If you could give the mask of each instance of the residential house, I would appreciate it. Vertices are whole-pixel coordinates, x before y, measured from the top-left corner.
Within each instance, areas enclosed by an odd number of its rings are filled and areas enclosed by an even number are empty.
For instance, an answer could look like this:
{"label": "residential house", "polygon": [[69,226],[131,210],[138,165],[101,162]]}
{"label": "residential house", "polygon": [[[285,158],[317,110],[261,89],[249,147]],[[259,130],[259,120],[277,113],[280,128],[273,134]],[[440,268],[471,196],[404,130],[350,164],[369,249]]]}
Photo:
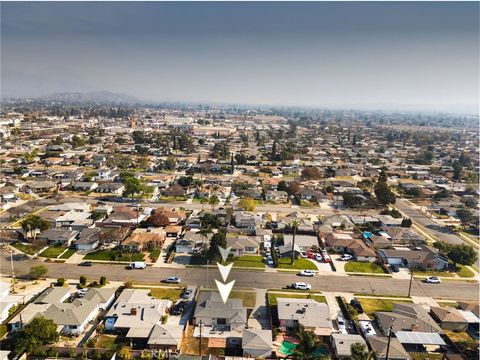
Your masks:
{"label": "residential house", "polygon": [[441,271],[448,268],[448,259],[436,249],[425,245],[423,245],[410,249],[406,248],[401,250],[393,249],[382,249],[378,250],[378,256],[382,261],[391,265],[395,265],[407,267],[413,267],[417,269]]}
{"label": "residential house", "polygon": [[286,331],[294,330],[299,324],[304,326],[306,329],[314,331],[316,335],[327,336],[331,334],[332,330],[332,326],[329,309],[327,304],[318,302],[312,299],[279,298],[277,298],[277,306],[279,325],[280,328]]}
{"label": "residential house", "polygon": [[132,207],[124,206],[117,206],[107,219],[100,225],[105,226],[123,226],[127,227],[137,225],[147,217],[146,211],[141,211]]}
{"label": "residential house", "polygon": [[424,307],[418,304],[402,303],[394,303],[394,309],[390,312],[376,312],[375,315],[379,327],[386,336],[391,328],[394,333],[401,331],[405,331],[437,333],[443,334],[442,330],[432,318]]}
{"label": "residential house", "polygon": [[84,251],[91,251],[95,249],[99,246],[100,242],[100,236],[101,228],[84,228],[79,234],[78,238],[75,242],[75,246],[77,250]]}
{"label": "residential house", "polygon": [[[302,235],[296,234],[295,239],[295,246],[301,251],[305,251],[305,252],[309,250],[313,247],[318,247],[319,245],[318,238],[315,236],[306,235]],[[291,251],[293,240],[293,235],[289,234],[285,234],[283,239],[284,245],[279,248],[281,256],[287,256],[291,255]]]}
{"label": "residential house", "polygon": [[122,183],[106,182],[108,183],[103,183],[97,187],[95,191],[99,193],[104,193],[118,195],[122,195],[125,189],[125,187]]}
{"label": "residential house", "polygon": [[353,231],[354,229],[354,225],[346,215],[334,215],[329,217],[321,220],[322,224],[323,225],[327,225],[331,227],[333,229],[339,229],[347,231]]}
{"label": "residential house", "polygon": [[437,321],[442,329],[454,331],[463,331],[467,329],[468,323],[464,316],[456,309],[452,307],[431,307],[430,314],[433,319]]}
{"label": "residential house", "polygon": [[57,188],[57,184],[52,181],[46,180],[44,181],[28,181],[25,186],[27,190],[37,194],[47,193],[53,191]]}
{"label": "residential house", "polygon": [[8,318],[10,309],[17,305],[19,299],[18,296],[10,295],[10,284],[4,281],[0,281],[0,321],[2,322]]}
{"label": "residential house", "polygon": [[402,223],[403,219],[404,218],[394,218],[390,215],[378,215],[376,216],[380,223],[380,225],[384,230],[388,230],[389,228],[396,227],[400,227]]}
{"label": "residential house", "polygon": [[59,245],[69,247],[73,242],[76,238],[80,231],[69,229],[55,228],[51,228],[40,233],[37,237],[39,241],[47,243],[49,245]]}
{"label": "residential house", "polygon": [[183,335],[183,326],[175,324],[155,324],[151,330],[148,336],[147,344],[148,348],[155,349],[161,349],[165,351],[175,351],[180,348]]}
{"label": "residential house", "polygon": [[92,191],[98,188],[98,183],[94,182],[76,182],[72,184],[71,185],[72,190],[77,191]]}
{"label": "residential house", "polygon": [[273,345],[272,342],[272,334],[271,330],[255,329],[244,329],[242,335],[242,344],[243,354],[245,357],[249,357],[257,359],[270,357],[272,350]]}
{"label": "residential house", "polygon": [[194,253],[195,249],[204,249],[208,248],[209,243],[212,236],[212,234],[204,235],[197,231],[193,231],[189,230],[190,231],[186,231],[182,239],[178,239],[176,243],[176,253]]}
{"label": "residential house", "polygon": [[352,354],[351,349],[352,345],[357,344],[363,344],[367,349],[367,344],[362,336],[357,334],[345,334],[335,333],[331,335],[331,342],[332,348],[337,359],[350,359]]}
{"label": "residential house", "polygon": [[164,229],[167,238],[176,238],[180,236],[182,232],[182,226],[176,225],[169,225],[164,228]]}
{"label": "residential house", "polygon": [[250,236],[238,235],[234,237],[227,237],[226,241],[227,247],[231,247],[231,254],[236,257],[248,254],[257,254],[259,250],[260,240],[254,236]]}
{"label": "residential house", "polygon": [[288,202],[288,194],[284,191],[283,191],[270,190],[265,193],[265,200],[269,201],[280,202]]}
{"label": "residential house", "polygon": [[237,228],[247,230],[254,231],[258,225],[262,223],[262,219],[255,215],[243,211],[239,211],[234,213],[234,217],[235,225]]}
{"label": "residential house", "polygon": [[411,358],[403,346],[397,338],[391,337],[392,338],[377,336],[368,336],[367,339],[370,345],[372,351],[374,355],[377,360],[386,360],[387,354],[387,347],[388,349],[388,360],[408,360]]}
{"label": "residential house", "polygon": [[413,246],[424,244],[424,239],[419,236],[415,231],[409,228],[399,227],[391,227],[386,231],[390,237],[392,243],[396,245]]}
{"label": "residential house", "polygon": [[329,200],[328,198],[322,191],[313,189],[305,188],[301,188],[296,194],[301,200],[313,202],[322,203],[328,202]]}
{"label": "residential house", "polygon": [[241,299],[229,298],[225,304],[223,301],[219,293],[211,291],[202,291],[199,295],[193,318],[194,325],[199,325],[200,321],[204,326],[229,331],[234,331],[241,332],[245,327],[247,320],[247,309],[243,307],[243,303]]}
{"label": "residential house", "polygon": [[152,229],[146,229],[138,228],[133,231],[131,235],[124,240],[121,244],[121,249],[131,252],[140,252],[146,250],[150,246],[160,248],[163,244],[165,240],[165,235],[163,230],[157,231],[152,231]]}

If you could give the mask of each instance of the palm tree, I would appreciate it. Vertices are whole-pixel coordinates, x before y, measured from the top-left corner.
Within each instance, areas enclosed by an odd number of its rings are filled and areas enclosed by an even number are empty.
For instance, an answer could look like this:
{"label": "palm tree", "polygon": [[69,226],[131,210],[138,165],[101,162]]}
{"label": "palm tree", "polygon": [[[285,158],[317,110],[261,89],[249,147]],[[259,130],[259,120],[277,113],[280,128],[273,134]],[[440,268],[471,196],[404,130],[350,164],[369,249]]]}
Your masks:
{"label": "palm tree", "polygon": [[[212,234],[212,228],[208,225],[204,226],[202,226],[199,232],[200,235],[206,240],[208,239],[208,235]],[[206,246],[206,241],[204,241],[202,247],[203,250],[205,250]]]}
{"label": "palm tree", "polygon": [[293,229],[292,249],[291,250],[291,265],[293,265],[295,258],[295,242],[296,232],[300,224],[298,220],[293,220],[290,224],[290,228]]}
{"label": "palm tree", "polygon": [[310,330],[306,330],[303,325],[299,325],[296,334],[299,341],[298,346],[294,349],[293,359],[297,360],[308,360],[321,359],[326,357],[324,355],[320,355],[314,354],[316,350],[321,344],[314,332]]}

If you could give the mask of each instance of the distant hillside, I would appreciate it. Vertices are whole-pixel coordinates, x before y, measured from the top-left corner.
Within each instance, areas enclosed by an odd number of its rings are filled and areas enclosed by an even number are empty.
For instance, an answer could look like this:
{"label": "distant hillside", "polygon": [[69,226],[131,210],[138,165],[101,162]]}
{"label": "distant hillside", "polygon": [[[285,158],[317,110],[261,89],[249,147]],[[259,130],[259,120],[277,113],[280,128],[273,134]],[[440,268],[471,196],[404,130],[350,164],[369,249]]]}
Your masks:
{"label": "distant hillside", "polygon": [[132,104],[141,102],[135,97],[123,94],[115,93],[108,91],[94,91],[85,93],[77,92],[73,92],[55,93],[38,97],[39,100],[54,101],[69,103],[85,103],[114,104]]}

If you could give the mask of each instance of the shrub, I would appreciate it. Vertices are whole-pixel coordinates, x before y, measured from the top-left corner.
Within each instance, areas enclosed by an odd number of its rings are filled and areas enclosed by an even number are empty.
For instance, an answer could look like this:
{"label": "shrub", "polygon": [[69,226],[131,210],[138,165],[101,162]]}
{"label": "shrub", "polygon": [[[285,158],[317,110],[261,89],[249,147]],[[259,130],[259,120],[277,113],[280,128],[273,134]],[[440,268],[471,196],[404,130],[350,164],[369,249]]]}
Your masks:
{"label": "shrub", "polygon": [[48,268],[44,265],[35,265],[31,267],[28,275],[33,279],[38,279],[48,273]]}
{"label": "shrub", "polygon": [[57,349],[53,348],[49,348],[48,350],[47,348],[46,355],[51,358],[56,358],[58,357],[58,353]]}
{"label": "shrub", "polygon": [[63,278],[58,278],[57,281],[57,286],[63,287],[65,284],[65,279]]}
{"label": "shrub", "polygon": [[100,284],[101,286],[105,286],[107,282],[107,280],[105,276],[101,276],[100,279]]}
{"label": "shrub", "polygon": [[87,282],[87,280],[85,276],[83,275],[81,275],[79,279],[80,284],[81,286],[85,286]]}

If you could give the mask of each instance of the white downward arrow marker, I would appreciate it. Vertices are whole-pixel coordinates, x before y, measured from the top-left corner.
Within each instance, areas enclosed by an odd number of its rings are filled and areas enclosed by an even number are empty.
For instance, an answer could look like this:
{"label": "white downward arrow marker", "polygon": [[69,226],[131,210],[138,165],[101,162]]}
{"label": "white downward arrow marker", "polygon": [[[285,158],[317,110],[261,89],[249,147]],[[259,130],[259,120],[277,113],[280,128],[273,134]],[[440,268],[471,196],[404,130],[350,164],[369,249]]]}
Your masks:
{"label": "white downward arrow marker", "polygon": [[227,260],[228,256],[229,255],[231,250],[231,246],[229,247],[225,248],[227,249],[220,247],[218,247],[222,258],[223,262]]}
{"label": "white downward arrow marker", "polygon": [[224,284],[220,282],[217,280],[215,280],[216,284],[222,299],[224,303],[226,303],[235,282],[235,280],[231,281],[230,283]]}
{"label": "white downward arrow marker", "polygon": [[217,266],[221,274],[223,281],[227,281],[226,280],[233,265],[233,263],[229,263],[231,264],[225,266],[220,264],[221,263],[217,263]]}

